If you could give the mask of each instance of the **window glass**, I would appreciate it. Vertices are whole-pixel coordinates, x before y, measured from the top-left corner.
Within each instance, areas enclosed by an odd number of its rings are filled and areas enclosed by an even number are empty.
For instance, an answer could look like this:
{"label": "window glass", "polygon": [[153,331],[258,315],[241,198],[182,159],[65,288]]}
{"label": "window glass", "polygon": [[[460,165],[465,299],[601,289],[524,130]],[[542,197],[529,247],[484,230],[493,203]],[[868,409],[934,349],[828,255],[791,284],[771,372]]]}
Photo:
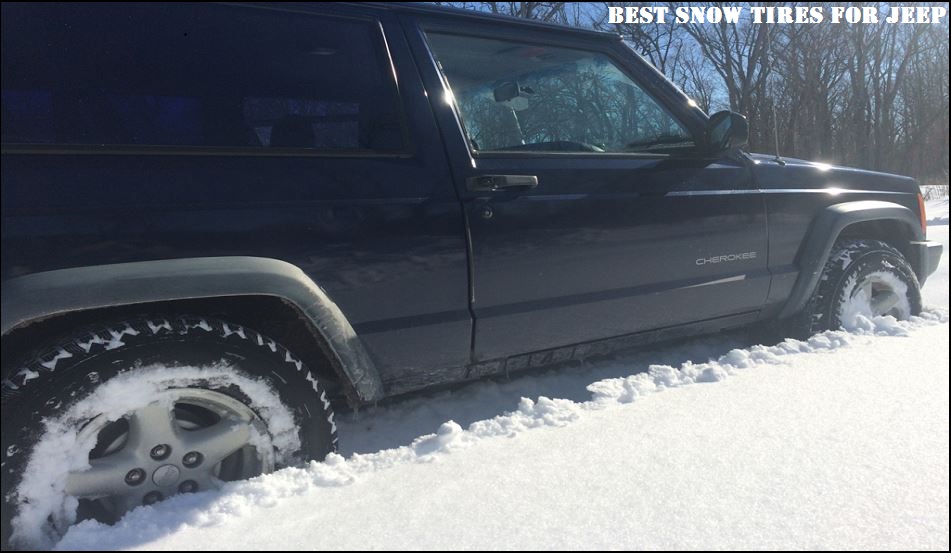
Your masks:
{"label": "window glass", "polygon": [[255,148],[302,148],[325,151],[394,151],[404,149],[402,125],[392,71],[386,61],[380,27],[370,22],[222,6],[125,4],[22,4],[3,4],[2,60],[2,140],[6,143],[81,145],[142,145]]}
{"label": "window glass", "polygon": [[695,147],[691,135],[678,121],[621,70],[605,55],[587,51],[491,39],[430,33],[427,38],[451,88],[474,151],[556,151],[601,153],[642,152],[660,152]]}

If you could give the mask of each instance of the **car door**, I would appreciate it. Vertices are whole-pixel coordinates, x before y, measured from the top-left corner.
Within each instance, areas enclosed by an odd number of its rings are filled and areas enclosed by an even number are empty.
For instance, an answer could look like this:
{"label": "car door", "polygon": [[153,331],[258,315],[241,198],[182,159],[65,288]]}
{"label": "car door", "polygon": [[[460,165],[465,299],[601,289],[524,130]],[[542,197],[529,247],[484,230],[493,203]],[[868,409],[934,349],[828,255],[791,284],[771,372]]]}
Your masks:
{"label": "car door", "polygon": [[470,237],[475,362],[710,319],[750,316],[760,310],[768,290],[765,208],[744,159],[726,156],[714,160],[701,154],[705,116],[687,103],[688,99],[616,40],[605,35],[579,35],[533,27],[469,25],[464,32],[439,22],[422,20],[417,48],[435,61],[427,85],[448,101],[434,102],[453,163],[455,182],[464,203]]}

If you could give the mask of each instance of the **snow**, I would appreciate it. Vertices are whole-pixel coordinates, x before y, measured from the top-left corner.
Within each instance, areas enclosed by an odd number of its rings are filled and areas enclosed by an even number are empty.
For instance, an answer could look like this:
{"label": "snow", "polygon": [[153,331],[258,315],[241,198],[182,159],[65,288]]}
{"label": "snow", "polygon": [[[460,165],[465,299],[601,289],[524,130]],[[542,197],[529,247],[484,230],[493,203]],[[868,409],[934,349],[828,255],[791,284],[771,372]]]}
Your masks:
{"label": "snow", "polygon": [[[828,331],[804,341],[788,340],[772,346],[751,345],[738,333],[684,342],[586,365],[538,373],[500,382],[484,382],[339,417],[341,455],[225,487],[219,491],[177,497],[154,506],[138,508],[113,527],[87,521],[72,528],[57,546],[63,549],[445,549],[658,548],[949,549],[948,253],[924,290],[925,314],[905,323],[888,317],[865,319],[851,331]],[[947,224],[930,227],[929,238],[948,244]]]}
{"label": "snow", "polygon": [[949,225],[949,196],[944,197],[939,199],[929,200],[926,205],[926,215],[928,219],[928,225]]}
{"label": "snow", "polygon": [[[858,274],[853,274],[845,284],[844,289],[848,291],[849,299],[845,301],[840,310],[838,319],[844,329],[851,331],[876,331],[876,321],[869,320],[875,317],[872,302],[872,294],[868,289],[853,290],[858,282]],[[898,297],[895,308],[902,318],[907,318],[912,311],[907,295],[908,287],[899,277],[889,271],[876,271],[866,276],[869,278],[874,278],[877,282],[888,286]],[[894,323],[898,322],[893,316],[881,317],[878,327],[885,322]]]}

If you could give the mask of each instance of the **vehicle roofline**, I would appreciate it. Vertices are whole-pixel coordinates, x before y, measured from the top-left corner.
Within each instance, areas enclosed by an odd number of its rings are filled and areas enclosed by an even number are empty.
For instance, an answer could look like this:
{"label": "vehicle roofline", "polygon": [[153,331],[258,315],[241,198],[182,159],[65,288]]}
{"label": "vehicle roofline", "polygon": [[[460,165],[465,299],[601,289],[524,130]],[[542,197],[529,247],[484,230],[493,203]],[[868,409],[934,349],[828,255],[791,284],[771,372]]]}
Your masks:
{"label": "vehicle roofline", "polygon": [[607,40],[618,41],[622,39],[621,34],[577,27],[556,23],[521,18],[508,15],[487,13],[474,10],[445,6],[436,6],[413,2],[363,2],[359,3],[341,2],[337,4],[356,4],[363,8],[368,7],[400,13],[407,13],[456,18],[463,20],[472,20],[497,24],[528,26],[539,29],[570,33]]}

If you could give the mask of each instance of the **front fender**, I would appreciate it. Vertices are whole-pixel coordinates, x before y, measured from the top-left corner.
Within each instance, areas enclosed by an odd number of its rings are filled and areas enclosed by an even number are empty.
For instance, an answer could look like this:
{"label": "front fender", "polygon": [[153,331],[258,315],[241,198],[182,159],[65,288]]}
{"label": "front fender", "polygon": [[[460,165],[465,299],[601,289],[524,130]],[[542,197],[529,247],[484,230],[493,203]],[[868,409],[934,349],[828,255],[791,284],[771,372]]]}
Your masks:
{"label": "front fender", "polygon": [[855,223],[884,220],[897,222],[907,229],[913,241],[924,241],[924,236],[918,216],[906,207],[896,203],[873,200],[837,203],[825,208],[814,220],[801,247],[797,260],[800,272],[790,296],[779,315],[780,319],[789,317],[801,311],[818,286],[824,266],[837,239],[845,228]]}

